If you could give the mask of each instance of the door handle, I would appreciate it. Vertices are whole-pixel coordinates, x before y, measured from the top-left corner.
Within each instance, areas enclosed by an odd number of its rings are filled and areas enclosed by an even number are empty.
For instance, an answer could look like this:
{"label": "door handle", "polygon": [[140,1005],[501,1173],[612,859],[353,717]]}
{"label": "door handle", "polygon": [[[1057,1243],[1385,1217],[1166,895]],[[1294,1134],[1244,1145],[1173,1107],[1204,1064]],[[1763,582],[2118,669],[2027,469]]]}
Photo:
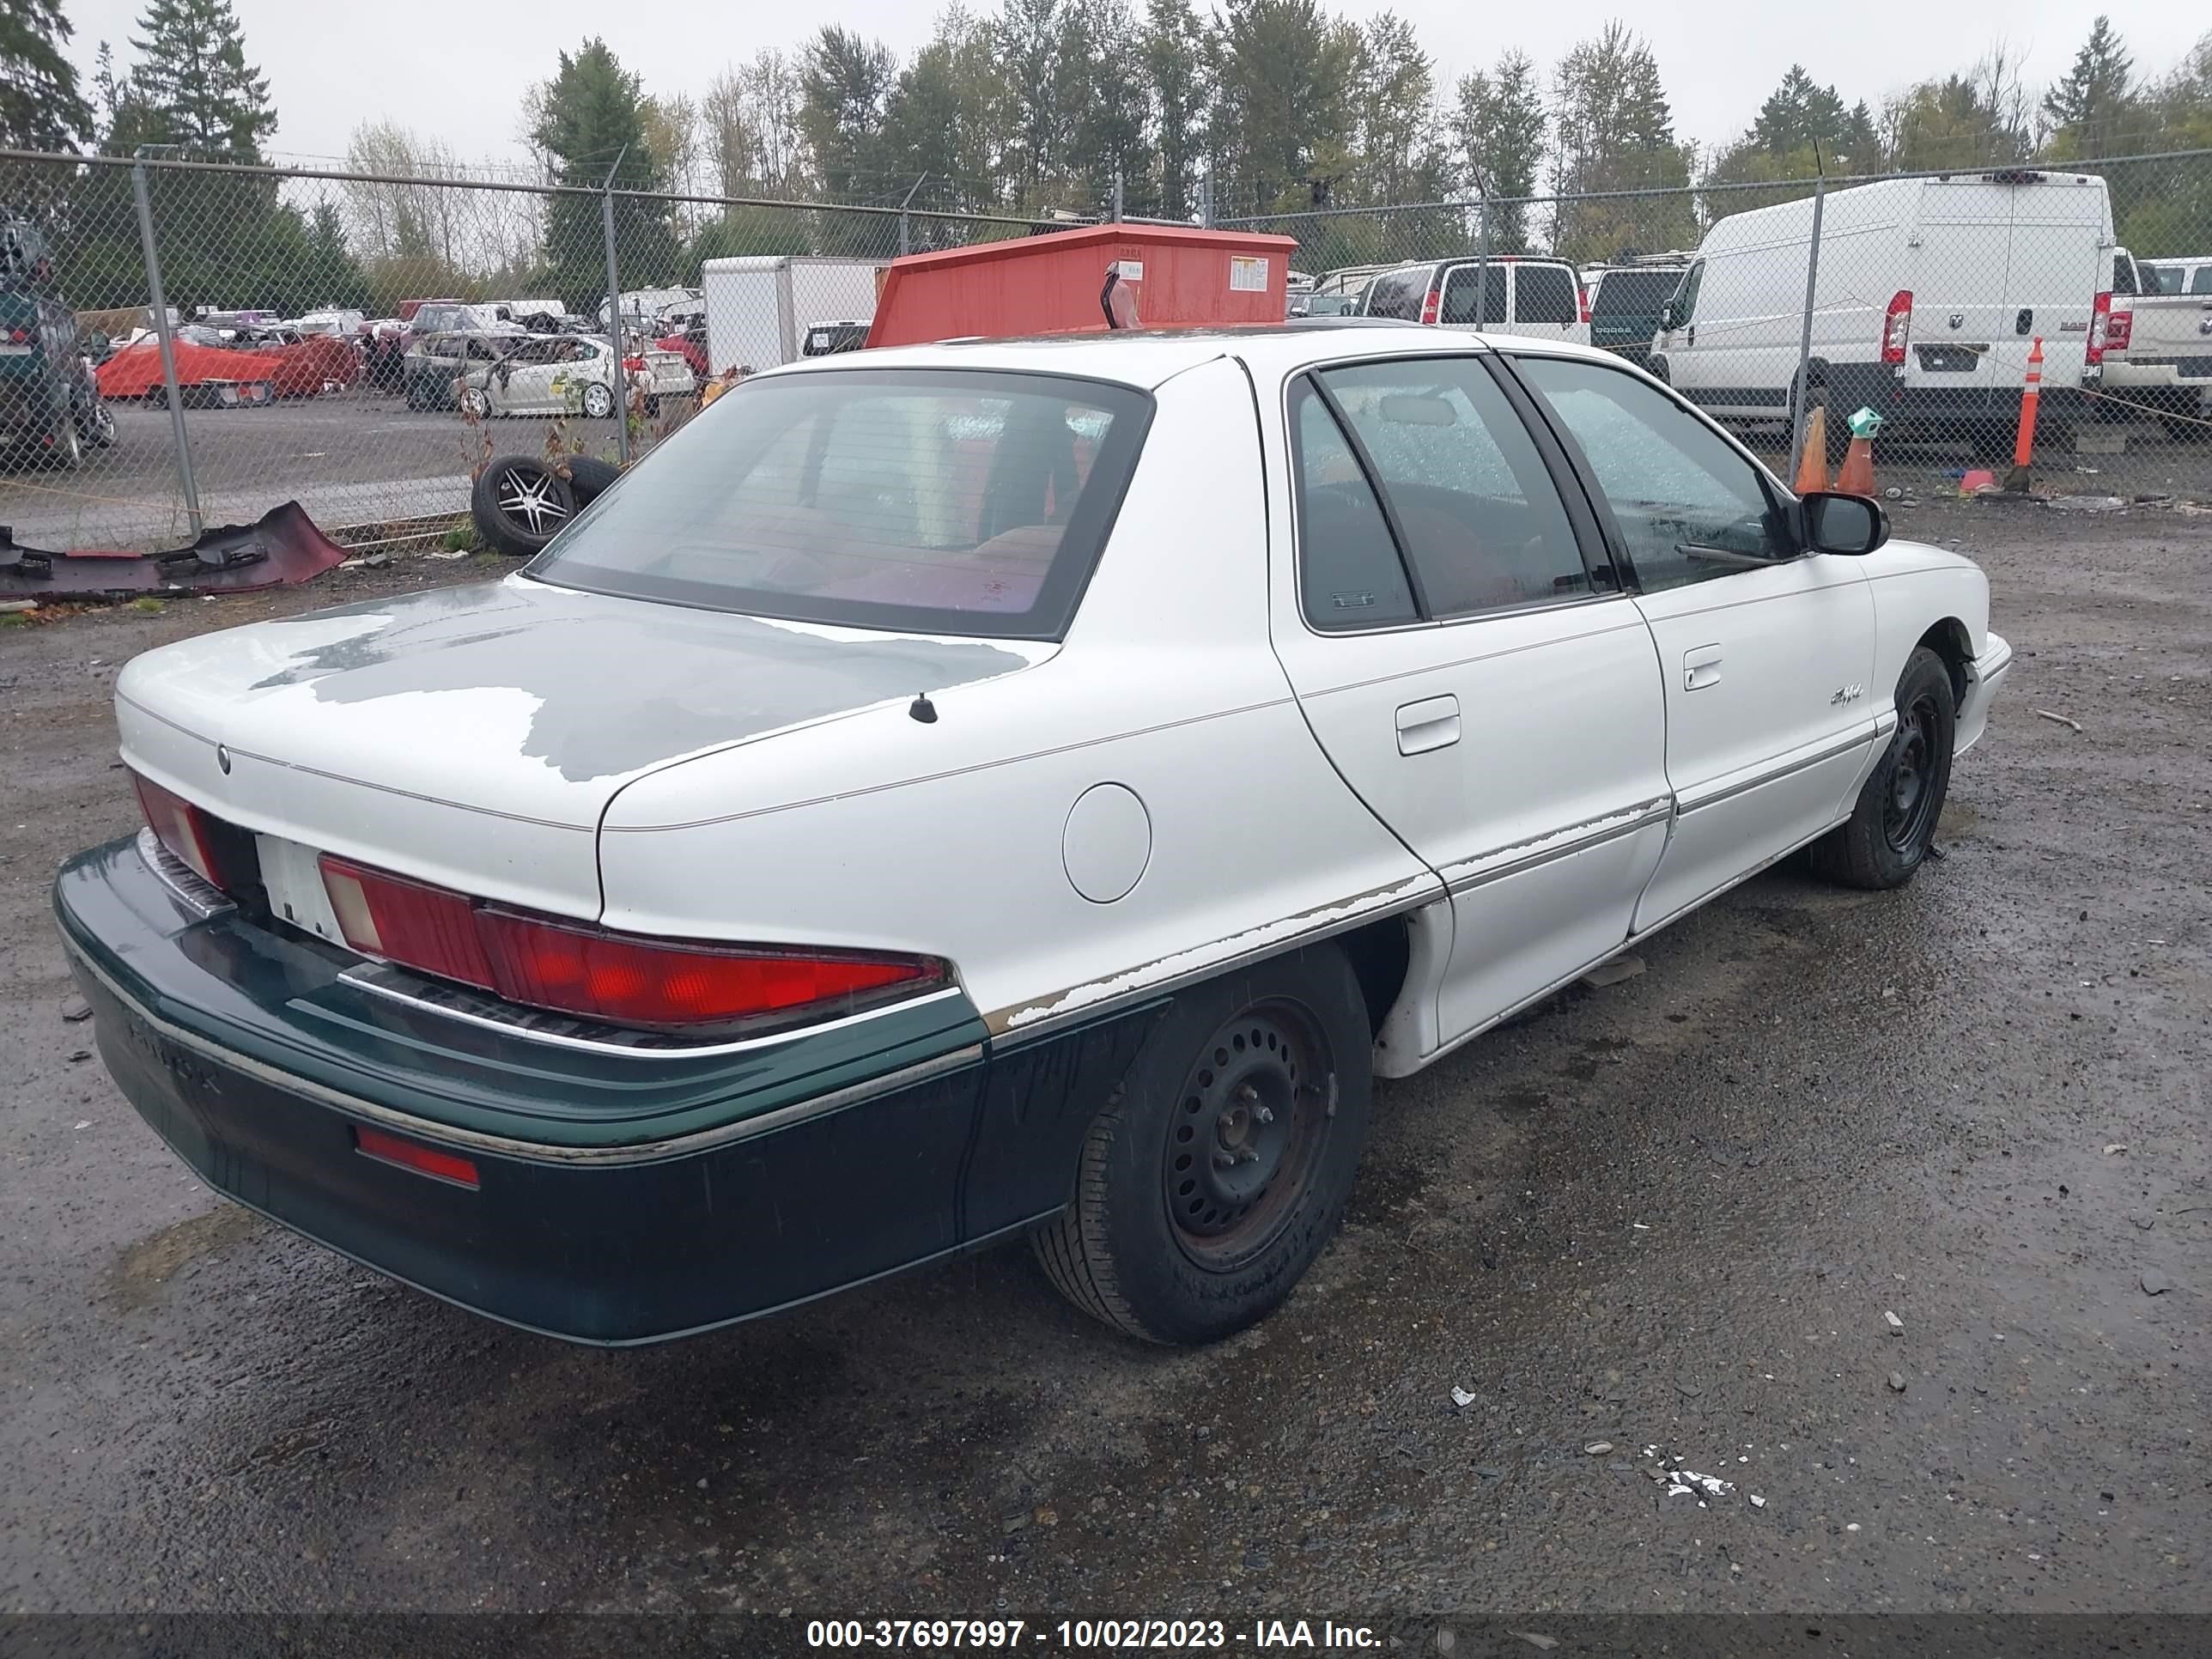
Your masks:
{"label": "door handle", "polygon": [[1696,338],[1696,325],[1693,322],[1686,325],[1686,343],[1688,347],[1694,348]]}
{"label": "door handle", "polygon": [[1692,648],[1684,656],[1684,684],[1686,691],[1693,691],[1719,684],[1723,652],[1718,643]]}
{"label": "door handle", "polygon": [[1396,712],[1396,727],[1399,752],[1405,757],[1434,750],[1456,744],[1462,736],[1459,707],[1455,696],[1448,694],[1401,706]]}

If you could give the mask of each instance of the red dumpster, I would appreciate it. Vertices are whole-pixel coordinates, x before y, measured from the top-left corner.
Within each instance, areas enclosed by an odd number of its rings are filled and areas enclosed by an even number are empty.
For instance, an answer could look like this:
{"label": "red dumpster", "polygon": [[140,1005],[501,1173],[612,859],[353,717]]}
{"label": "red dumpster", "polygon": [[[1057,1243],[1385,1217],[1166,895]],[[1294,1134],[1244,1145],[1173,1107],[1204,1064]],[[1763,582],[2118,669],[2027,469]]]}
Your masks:
{"label": "red dumpster", "polygon": [[1286,314],[1285,282],[1295,240],[1278,235],[1114,222],[1082,229],[898,258],[887,268],[866,344],[874,347],[976,337],[1002,337],[1106,330],[1102,296],[1109,270],[1133,295],[1141,325],[1146,328],[1280,323]]}

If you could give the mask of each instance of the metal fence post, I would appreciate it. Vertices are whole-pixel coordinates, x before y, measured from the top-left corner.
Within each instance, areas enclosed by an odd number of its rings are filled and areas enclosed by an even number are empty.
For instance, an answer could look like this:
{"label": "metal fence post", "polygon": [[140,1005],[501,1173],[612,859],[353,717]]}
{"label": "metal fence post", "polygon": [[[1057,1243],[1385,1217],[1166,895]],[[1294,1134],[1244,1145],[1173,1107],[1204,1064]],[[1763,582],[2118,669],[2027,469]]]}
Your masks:
{"label": "metal fence post", "polygon": [[617,368],[617,465],[626,469],[630,461],[629,425],[629,408],[626,344],[623,337],[614,216],[613,183],[623,156],[619,154],[614,167],[610,170],[602,195],[603,234],[609,306],[610,338]]}
{"label": "metal fence post", "polygon": [[1215,207],[1212,179],[1210,173],[1199,180],[1197,190],[1200,222],[1201,228],[1215,228]]}
{"label": "metal fence post", "polygon": [[1793,486],[1804,458],[1810,390],[1808,373],[1825,196],[1825,174],[1816,176],[1810,240],[1792,420],[1790,477]]}
{"label": "metal fence post", "polygon": [[1111,220],[1117,222],[1123,219],[1125,203],[1125,181],[1122,171],[1117,165],[1113,174]]}
{"label": "metal fence post", "polygon": [[1487,194],[1486,191],[1478,197],[1478,254],[1476,273],[1476,295],[1474,324],[1479,331],[1486,323],[1486,270],[1489,255],[1490,231],[1490,216]]}
{"label": "metal fence post", "polygon": [[133,188],[141,241],[172,428],[175,461],[192,537],[197,540],[204,528],[175,362],[173,331],[164,290],[150,206],[147,171],[142,158],[132,167]]}

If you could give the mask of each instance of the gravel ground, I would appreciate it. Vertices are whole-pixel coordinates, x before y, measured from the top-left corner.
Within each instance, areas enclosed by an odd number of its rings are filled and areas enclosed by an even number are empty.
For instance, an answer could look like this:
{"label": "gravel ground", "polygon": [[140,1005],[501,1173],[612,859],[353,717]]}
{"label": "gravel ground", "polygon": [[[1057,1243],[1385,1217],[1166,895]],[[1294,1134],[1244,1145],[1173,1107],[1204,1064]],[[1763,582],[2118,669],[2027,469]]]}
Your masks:
{"label": "gravel ground", "polygon": [[[2212,1366],[2212,1160],[2203,1133],[2212,1048],[2212,516],[2143,510],[2105,515],[1959,504],[1902,513],[1899,533],[1961,541],[1991,572],[1996,623],[2022,653],[1984,744],[1955,775],[1941,861],[1899,895],[1842,893],[1784,866],[1644,945],[1640,976],[1566,994],[1410,1083],[1386,1085],[1349,1225],[1287,1308],[1257,1330],[1205,1352],[1147,1352],[1092,1326],[1052,1297],[1022,1249],[1003,1249],[726,1333],[648,1352],[587,1352],[505,1330],[402,1289],[212,1198],[153,1138],[83,1052],[46,902],[56,861],[132,823],[106,704],[115,665],[140,648],[217,623],[468,572],[413,563],[337,574],[310,592],[102,612],[0,633],[0,1610],[652,1610],[756,1615],[744,1653],[785,1652],[815,1617],[1194,1615],[1232,1620],[1426,1613],[2198,1613],[2212,1610],[2212,1511],[2202,1446]],[[1676,1459],[1735,1490],[1671,1494],[1644,1469]]]}

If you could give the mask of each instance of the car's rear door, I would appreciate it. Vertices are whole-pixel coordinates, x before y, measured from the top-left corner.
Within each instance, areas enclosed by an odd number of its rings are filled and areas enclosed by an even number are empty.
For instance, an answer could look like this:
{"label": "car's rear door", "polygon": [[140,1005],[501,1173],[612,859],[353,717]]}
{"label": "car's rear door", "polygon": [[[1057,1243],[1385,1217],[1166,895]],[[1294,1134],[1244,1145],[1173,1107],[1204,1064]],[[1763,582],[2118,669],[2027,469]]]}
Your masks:
{"label": "car's rear door", "polygon": [[1585,344],[1589,342],[1589,325],[1582,315],[1582,297],[1577,274],[1566,264],[1546,261],[1512,263],[1512,332],[1529,337]]}
{"label": "car's rear door", "polygon": [[1706,417],[1646,377],[1601,361],[1527,353],[1514,356],[1513,370],[1541,402],[1588,481],[1615,553],[1626,556],[1665,678],[1666,773],[1678,814],[1662,860],[1636,909],[1635,928],[1645,930],[1816,836],[1844,815],[1876,739],[1896,722],[1888,687],[1873,685],[1875,608],[1862,560],[1797,551],[1790,536],[1778,487]]}
{"label": "car's rear door", "polygon": [[1976,177],[1924,182],[1911,278],[1897,285],[1911,289],[1912,322],[1903,378],[1905,386],[1939,392],[1985,392],[2002,384],[2016,390],[2021,384],[2026,342],[2011,362],[2008,378],[2002,370],[2002,349],[2014,331],[2015,316],[2006,301],[2014,187]]}
{"label": "car's rear door", "polygon": [[1449,885],[1453,926],[1436,1003],[1419,1024],[1425,1053],[1476,1030],[1618,948],[1667,835],[1662,688],[1649,631],[1607,564],[1595,517],[1524,394],[1496,374],[1488,353],[1334,364],[1294,378],[1285,388],[1285,434],[1297,511],[1278,533],[1273,621],[1276,647],[1310,727],[1347,784]]}

